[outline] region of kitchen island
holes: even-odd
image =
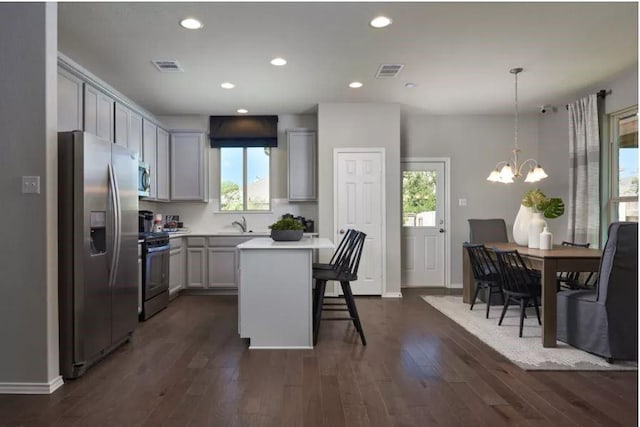
[[[312,320],[312,275],[313,251],[319,249],[334,249],[333,243],[325,238],[305,237],[299,241],[291,242],[277,242],[269,238],[255,238],[237,246],[240,254],[240,277],[238,291],[238,322],[240,337],[250,339],[250,349],[308,349],[313,347]]]

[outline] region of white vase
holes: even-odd
[[[521,205],[514,222],[513,229],[513,236],[514,240],[518,245],[523,246],[527,246],[529,237],[529,223],[533,212],[531,208]]]
[[[529,230],[528,247],[536,249],[540,248],[540,235],[544,229],[547,225],[546,221],[542,218],[542,213],[538,212],[534,212],[532,216],[531,220],[529,224]]]
[[[544,227],[544,228],[540,235],[540,249],[543,250],[548,250],[552,249],[553,243],[553,237],[552,233],[548,231],[548,227]]]

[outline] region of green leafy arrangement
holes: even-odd
[[[548,198],[539,188],[534,190],[531,190],[525,193],[521,203],[523,206],[532,208],[536,212],[543,213],[544,217],[552,219],[560,217],[564,214],[565,206],[563,200],[560,198]]]
[[[284,218],[269,226],[270,229],[275,230],[304,230],[304,225],[296,219],[290,218]]]

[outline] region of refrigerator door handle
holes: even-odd
[[[111,164],[108,165],[108,174],[109,192],[113,209],[113,221],[114,226],[113,237],[113,242],[111,248],[111,253],[110,268],[108,286],[112,287],[115,279],[115,275],[117,267],[118,251],[118,238],[119,232],[118,228],[119,210],[117,198],[117,190],[116,188],[114,172]]]
[[[116,245],[117,250],[115,254],[116,255],[115,270],[116,273],[119,268],[119,262],[121,250],[122,236],[122,212],[120,192],[118,183],[118,179],[115,170],[113,170],[114,185],[115,191],[117,207],[115,211],[117,228],[116,229]],[[115,273],[114,274],[114,281],[115,279]]]

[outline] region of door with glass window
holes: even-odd
[[[445,182],[445,162],[409,161],[402,161],[402,231],[401,235],[402,251],[402,286],[412,287],[423,286],[441,287],[445,285]]]

